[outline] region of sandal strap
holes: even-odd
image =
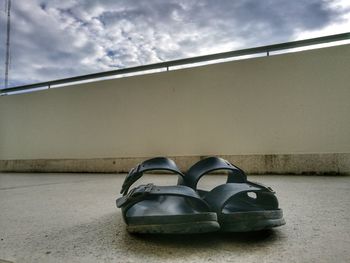
[[[193,189],[186,186],[156,186],[153,184],[148,184],[146,185],[141,185],[137,187],[132,189],[128,194],[116,200],[118,209],[122,207],[126,209],[130,207],[136,203],[146,199],[149,195],[168,195],[185,197],[195,199],[205,204],[209,207],[200,197]]]
[[[185,184],[189,186],[194,189],[196,189],[198,181],[204,175],[211,172],[218,170],[228,170],[228,174],[227,183],[242,183],[247,182],[247,178],[244,172],[239,168],[233,165],[226,160],[222,158],[216,157],[210,157],[199,161],[190,168],[187,173],[185,177]]]
[[[220,213],[230,200],[235,196],[239,194],[245,193],[252,192],[259,194],[259,193],[271,195],[275,195],[272,189],[253,183],[249,182],[247,183],[231,183],[225,184],[218,186],[211,191],[207,193],[204,199],[210,204],[212,210],[218,213]]]
[[[131,185],[135,182],[140,178],[142,177],[143,173],[150,171],[170,171],[181,176],[182,177],[184,177],[184,175],[179,169],[176,165],[174,161],[168,158],[162,157],[156,157],[158,158],[153,158],[145,161],[130,170],[129,174],[126,177],[124,182],[120,193],[124,195],[126,195]]]

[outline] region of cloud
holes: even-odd
[[[254,0],[236,1],[224,0],[220,1],[172,0],[167,1],[157,0],[86,1],[70,0],[63,1],[29,0],[25,1],[12,1],[11,63],[10,80],[11,85],[26,84],[97,72],[189,57],[249,47],[290,41],[311,36],[319,36],[327,32],[339,33],[347,31],[349,27],[349,4],[344,1],[300,0],[296,1],[282,0],[278,1],[268,0],[262,1]],[[6,16],[3,11],[0,17],[1,36],[5,35]],[[1,44],[1,61],[4,61],[5,46]],[[3,72],[5,66],[1,63],[0,68]],[[3,73],[0,80],[3,84]],[[5,41],[2,36],[1,43]]]

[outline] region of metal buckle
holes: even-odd
[[[120,193],[123,194],[127,188],[133,184],[135,175],[137,174],[139,170],[140,165],[139,163],[136,167],[131,169],[125,179],[121,189]]]
[[[118,207],[121,207],[125,205],[130,202],[132,202],[147,195],[154,189],[154,184],[151,183],[146,185],[141,185],[129,191],[126,195],[119,199],[118,199],[117,203]]]
[[[135,172],[139,172],[141,166],[140,162],[139,165],[138,163],[135,169]]]
[[[127,195],[127,198],[130,199],[136,198],[147,195],[148,194],[151,192],[154,186],[151,182],[150,184],[145,185],[141,185],[137,187],[132,189]],[[137,192],[135,196],[134,193],[136,192]]]
[[[150,193],[154,187],[154,184],[152,183],[148,183],[150,184],[144,185],[144,192],[146,193]]]

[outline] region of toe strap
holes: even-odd
[[[268,188],[259,185],[254,183],[246,182],[248,183],[229,183],[221,185],[215,188],[209,192],[205,195],[204,200],[210,204],[212,210],[220,214],[227,204],[233,202],[241,211],[248,210],[253,210],[257,208],[262,209],[267,209],[278,208],[278,203],[273,191]],[[249,191],[255,193],[257,197],[256,199],[250,198],[248,195]]]

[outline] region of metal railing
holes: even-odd
[[[61,79],[25,85],[12,87],[0,90],[0,95],[6,95],[7,93],[16,92],[46,87],[49,88],[55,85],[60,85],[108,77],[151,70],[162,69],[170,70],[168,69],[175,66],[182,66],[190,64],[212,61],[212,60],[227,59],[240,56],[264,53],[269,56],[270,52],[278,51],[321,44],[350,39],[350,32],[345,33],[309,39],[263,46],[214,54],[195,57],[175,60],[171,61],[126,68],[102,72],[84,75]]]

